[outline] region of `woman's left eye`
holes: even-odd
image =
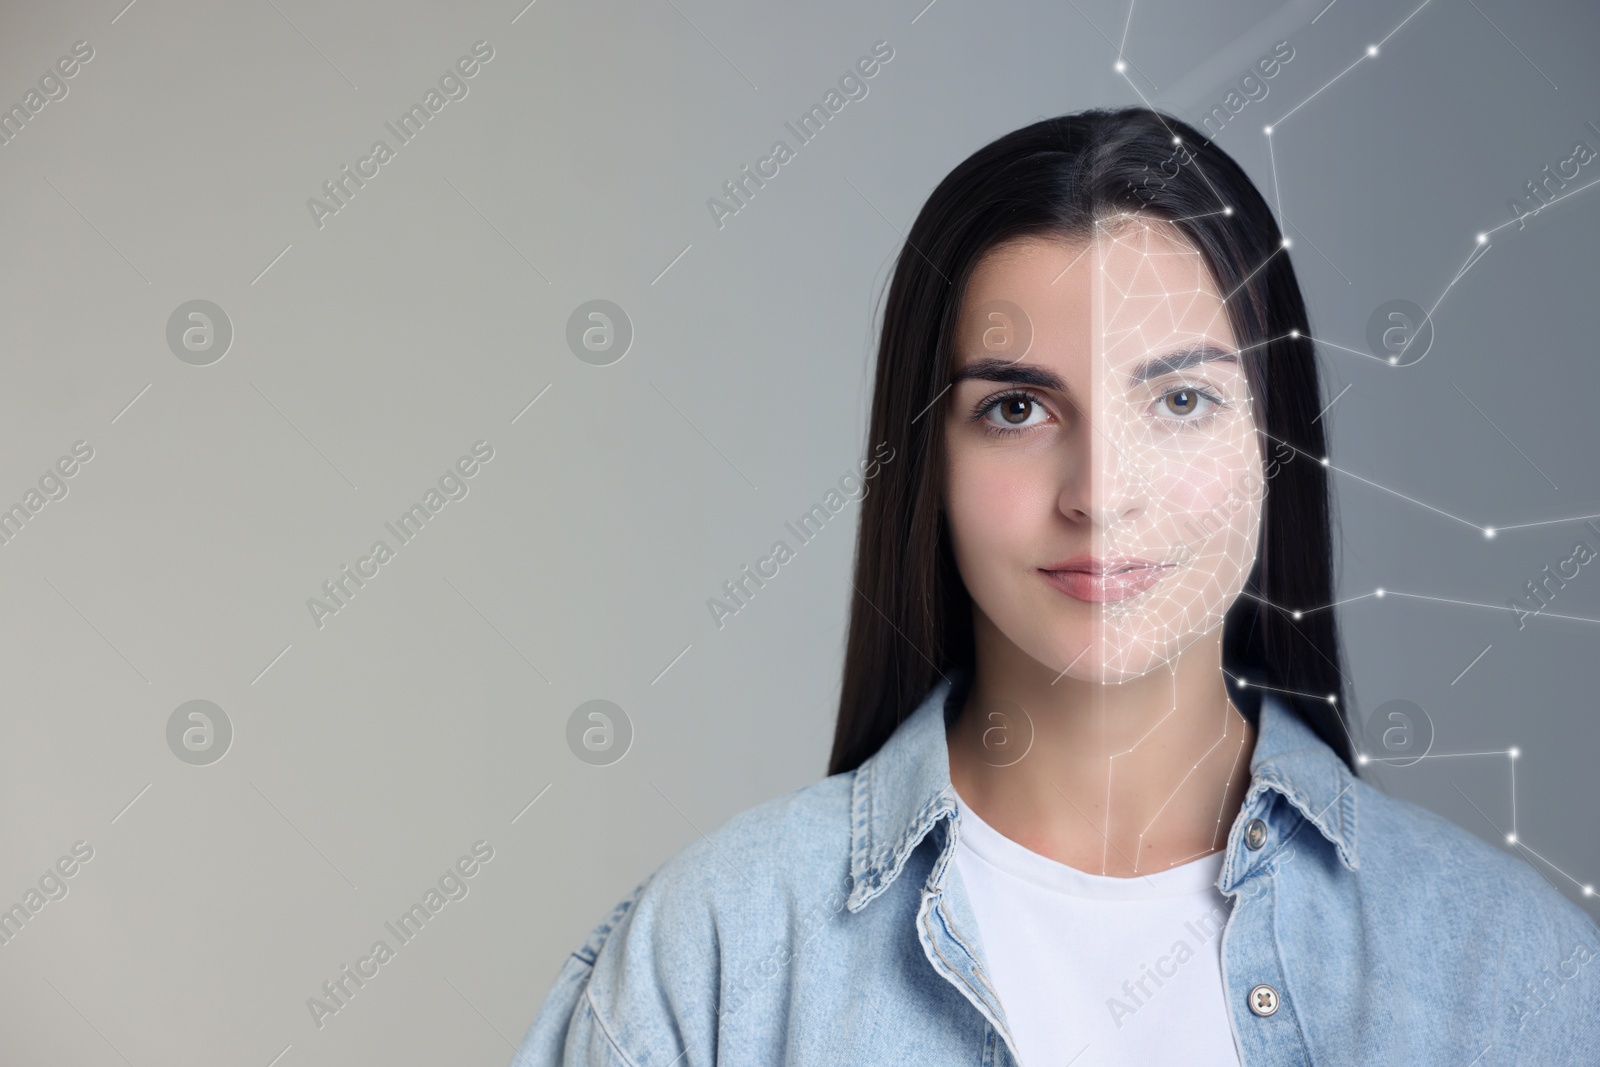
[[[1198,421],[1197,411],[1201,416],[1210,414],[1221,405],[1220,398],[1200,389],[1190,386],[1183,386],[1168,391],[1157,399],[1156,404],[1158,408],[1157,415],[1177,421]]]

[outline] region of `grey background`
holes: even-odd
[[[1594,916],[1600,857],[1594,810],[1595,623],[1538,617],[1520,631],[1505,604],[1585,533],[1574,517],[1599,513],[1594,327],[1600,191],[1579,192],[1516,228],[1505,203],[1600,121],[1600,14],[1587,2],[1158,0],[1050,4],[906,3],[751,5],[719,0],[428,4],[111,2],[4,6],[0,103],[14,102],[80,38],[96,55],[0,154],[4,388],[0,388],[0,502],[9,507],[78,439],[95,455],[0,553],[0,904],[10,906],[79,839],[95,854],[0,953],[0,1058],[14,1064],[505,1064],[567,953],[643,875],[734,813],[823,774],[847,617],[853,505],[719,631],[704,604],[863,456],[875,309],[902,234],[937,180],[991,138],[1041,116],[1146,99],[1195,123],[1281,38],[1296,55],[1219,138],[1282,208],[1328,369],[1333,465],[1344,539],[1340,585],[1358,720],[1390,699],[1414,700],[1435,725],[1434,754],[1519,751],[1515,803],[1523,856]],[[1510,759],[1502,755],[1430,759],[1368,777],[1511,849]],[[496,850],[469,887],[319,1030],[305,1004],[479,839]],[[705,204],[880,39],[895,49],[868,89],[719,230]],[[345,608],[317,629],[305,604],[481,438],[496,456]],[[305,204],[480,39],[495,58],[321,230]],[[1388,299],[1433,304],[1487,229],[1490,249],[1439,305],[1427,359],[1396,370],[1363,354],[1367,317]],[[625,359],[596,368],[567,349],[567,316],[594,298],[620,304],[636,331]],[[167,317],[194,298],[222,306],[236,334],[223,360],[196,368],[168,350]],[[624,708],[635,735],[622,761],[594,767],[567,747],[568,716],[595,698]],[[197,698],[224,708],[235,734],[223,760],[195,767],[167,748],[168,717]],[[1600,576],[1586,566],[1550,611],[1600,620]],[[1127,79],[1112,70],[1126,29]]]

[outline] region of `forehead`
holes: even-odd
[[[986,338],[1000,308],[1025,318],[1018,330],[1052,346],[1088,347],[1113,359],[1132,359],[1179,344],[1208,341],[1230,350],[1236,347],[1224,300],[1199,250],[1170,224],[1123,215],[1102,221],[1092,236],[1076,238],[1048,235],[1015,238],[994,247],[979,260],[967,288],[960,317],[961,361],[994,353]],[[1036,345],[1029,345],[1037,357],[1043,354]]]

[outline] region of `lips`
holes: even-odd
[[[1173,565],[1135,557],[1101,557],[1081,556],[1039,569],[1039,573],[1060,591],[1080,601],[1091,603],[1107,603],[1128,599],[1151,588],[1174,569]]]

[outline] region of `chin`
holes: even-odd
[[[1080,633],[1072,638],[1058,642],[1036,658],[1055,674],[1081,681],[1107,685],[1128,682],[1170,665],[1182,650],[1180,644],[1164,639],[1156,639],[1153,634],[1138,634],[1116,631],[1089,635]]]
[[[1059,633],[1049,645],[1031,654],[1054,675],[1108,685],[1132,681],[1171,666],[1185,650],[1221,624],[1221,616],[1216,616],[1216,625],[1188,629],[1181,624],[1163,625],[1155,619],[1144,619],[1141,625],[1098,624],[1091,629],[1073,626],[1070,632]]]

